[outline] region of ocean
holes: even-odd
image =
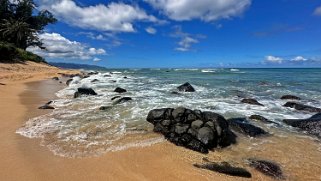
[[[30,138],[41,138],[41,144],[48,147],[54,154],[66,157],[79,157],[98,156],[107,152],[127,149],[131,147],[142,147],[166,141],[162,136],[152,132],[153,126],[146,121],[147,114],[150,110],[158,108],[174,108],[182,106],[191,109],[198,109],[204,111],[210,111],[221,114],[226,118],[248,117],[254,114],[261,115],[280,125],[269,125],[255,124],[277,135],[279,139],[289,136],[297,136],[306,139],[305,135],[282,123],[282,119],[308,118],[314,114],[291,109],[283,106],[288,100],[281,100],[280,97],[288,94],[297,96],[301,98],[300,103],[316,107],[321,107],[321,69],[207,69],[115,69],[102,72],[83,79],[75,77],[69,86],[56,93],[58,98],[52,104],[56,109],[47,114],[27,120],[26,124],[17,130],[17,133]],[[73,98],[74,92],[80,87],[86,87],[94,89],[98,96],[83,96],[79,98]],[[189,82],[195,88],[196,92],[172,94],[177,91],[177,87],[185,82]],[[134,100],[115,105],[111,98],[119,95],[129,97]],[[241,103],[242,98],[254,98],[265,106],[258,106]],[[246,144],[247,149],[259,144],[264,144],[269,141],[265,141],[253,139]],[[117,87],[125,88],[128,92],[120,94],[113,91]],[[98,110],[102,106],[110,106],[107,111]],[[315,143],[316,147],[320,148],[320,143]]]

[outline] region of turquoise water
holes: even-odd
[[[30,119],[25,126],[16,131],[20,134],[32,138],[42,138],[43,144],[47,146],[56,154],[63,156],[88,156],[97,155],[109,151],[114,151],[135,146],[145,146],[163,141],[162,137],[152,137],[148,136],[152,131],[152,126],[145,121],[147,115],[150,110],[157,108],[182,106],[192,109],[199,109],[205,111],[211,111],[221,114],[227,118],[236,117],[247,117],[254,114],[259,114],[275,122],[282,123],[282,119],[289,118],[307,118],[313,114],[283,107],[287,100],[280,100],[281,95],[289,94],[298,96],[302,98],[301,103],[321,108],[321,69],[121,69],[103,72],[85,79],[75,78],[67,88],[57,92],[58,99],[54,101],[53,106],[57,108],[49,114]],[[133,101],[117,105],[113,105],[112,97],[120,95],[112,91],[117,87],[125,88],[128,92],[121,95],[131,97]],[[94,89],[99,95],[74,99],[73,95],[78,87],[89,87]],[[176,87],[186,82],[192,83],[197,92],[189,93],[171,94],[172,90],[177,92]],[[264,107],[239,103],[244,98],[253,98],[265,105]],[[124,144],[123,140],[130,135],[137,135],[141,138]],[[100,106],[113,106],[109,111],[99,111]],[[97,78],[98,82],[90,83]],[[129,79],[124,79],[125,75]]]

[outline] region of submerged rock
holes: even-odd
[[[59,78],[57,77],[53,77],[52,80],[60,81],[59,80]]]
[[[90,82],[92,83],[99,82],[99,80],[98,79],[94,79]]]
[[[253,105],[263,106],[265,106],[257,101],[258,100],[253,99],[244,99],[240,102]]]
[[[207,162],[209,163],[201,164],[194,164],[194,166],[198,168],[205,169],[220,173],[232,176],[236,176],[240,177],[251,178],[252,176],[250,172],[245,169],[240,167],[236,167],[232,166],[227,162],[216,163],[212,162]]]
[[[111,100],[114,100],[121,97],[122,96],[114,96],[116,97],[112,97]]]
[[[110,110],[112,107],[113,106],[101,106],[99,109],[99,110],[104,111]]]
[[[259,115],[251,115],[249,118],[249,119],[259,121],[263,123],[265,123],[270,124],[275,122],[271,121],[264,117]]]
[[[178,86],[180,87],[177,87],[178,90],[184,92],[195,92],[195,91],[194,87],[189,83],[188,82],[184,83],[185,84]]]
[[[50,101],[45,104],[45,105],[38,107],[38,109],[56,109],[52,106],[49,105],[54,101]]]
[[[267,132],[261,128],[260,128],[249,123],[248,122],[245,118],[231,118],[233,119],[228,119],[228,121],[230,125],[231,129],[237,132],[247,135],[251,137],[256,137],[264,135],[268,135],[268,132]]]
[[[97,93],[91,88],[78,88],[78,91],[74,93],[74,98],[77,98],[81,96],[82,95],[97,95]]]
[[[298,128],[303,131],[306,131],[308,134],[316,136],[320,138],[321,138],[321,113],[319,113],[307,119],[284,119],[283,122],[291,126]]]
[[[301,98],[293,95],[284,95],[279,99],[284,99],[282,100],[286,99],[299,100],[301,100]]]
[[[118,99],[112,104],[114,105],[126,102],[130,101],[133,99],[130,97],[123,97]]]
[[[198,110],[193,111],[189,109],[183,107],[179,107],[175,109],[169,108],[155,109],[150,111],[147,117],[147,121],[154,125],[154,131],[161,133],[170,141],[176,145],[185,147],[190,149],[196,151],[203,153],[208,153],[208,150],[218,147],[225,147],[235,143],[235,139],[236,135],[232,134],[229,128],[227,121],[222,116],[215,113],[209,112],[202,112]]]
[[[127,90],[119,87],[117,87],[114,91],[114,92],[121,93],[127,92]]]
[[[297,110],[311,112],[321,112],[321,109],[319,108],[314,107],[305,105],[299,103],[293,102],[286,102],[288,103],[284,104],[284,107],[288,107],[293,108]]]
[[[281,168],[278,164],[271,161],[255,159],[250,158],[252,159],[248,159],[249,165],[257,170],[262,173],[268,176],[278,179],[284,179],[283,173]]]

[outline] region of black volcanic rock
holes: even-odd
[[[123,93],[127,92],[127,90],[119,87],[118,87],[113,91],[119,93]]]
[[[257,170],[262,173],[268,176],[272,177],[276,179],[284,179],[284,176],[281,168],[278,164],[271,161],[255,159],[251,158],[252,159],[248,159],[249,165]]]
[[[317,136],[317,137],[321,138],[321,113],[319,113],[307,119],[284,119],[283,122],[293,127],[295,127],[311,135]]]
[[[293,95],[284,95],[279,99],[284,99],[282,100],[288,99],[297,100],[301,100],[301,98]]]
[[[52,80],[60,81],[59,80],[59,78],[57,77],[53,77]]]
[[[220,173],[232,176],[236,176],[240,177],[251,178],[252,176],[250,172],[243,168],[239,167],[235,167],[231,165],[227,162],[216,163],[212,162],[207,162],[209,163],[199,164],[194,164],[194,166],[198,168],[205,169]]]
[[[177,145],[185,147],[190,149],[196,151],[203,153],[208,153],[208,150],[218,147],[225,147],[235,143],[235,139],[236,135],[229,130],[229,126],[226,120],[221,116],[215,113],[209,112],[202,112],[198,110],[194,111],[183,107],[179,107],[175,109],[169,108],[155,109],[150,111],[147,117],[147,121],[154,125],[154,131],[163,134],[168,140]]]
[[[293,108],[297,110],[311,112],[321,112],[321,109],[319,108],[314,107],[305,105],[299,103],[293,102],[288,102],[282,106],[287,107]]]
[[[182,92],[195,92],[195,91],[194,87],[189,83],[188,82],[184,83],[184,84],[177,87],[178,90]]]
[[[263,106],[265,106],[257,101],[258,100],[253,99],[244,99],[240,102],[253,105]]]
[[[264,130],[263,129],[253,125],[249,123],[246,119],[242,118],[231,118],[233,119],[228,119],[229,124],[232,130],[249,136],[252,137],[256,137],[264,135],[265,135],[269,134]]]
[[[97,93],[91,88],[78,88],[78,90],[76,93],[75,91],[74,98],[77,98],[81,96],[82,95],[97,95]]]

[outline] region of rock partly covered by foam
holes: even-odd
[[[293,95],[284,95],[279,99],[284,99],[282,100],[288,99],[297,100],[301,100],[301,98]]]
[[[319,108],[314,107],[306,105],[301,104],[296,102],[286,102],[288,103],[284,104],[284,107],[288,107],[293,108],[297,110],[311,112],[321,112],[321,109]]]
[[[74,93],[74,98],[77,98],[81,96],[82,95],[97,95],[97,93],[91,88],[78,88],[77,92]]]
[[[181,146],[203,153],[208,153],[208,150],[218,147],[225,147],[235,143],[235,136],[229,129],[228,123],[225,118],[218,114],[211,112],[202,112],[198,110],[192,110],[181,107],[174,109],[170,108],[156,109],[150,111],[147,117],[147,121],[154,125],[154,131],[161,133],[170,141],[179,146]]]
[[[127,92],[127,90],[119,87],[118,87],[113,91],[119,93],[123,93]]]
[[[74,79],[69,79],[66,81],[66,85],[69,86],[70,84],[73,80]]]
[[[262,122],[262,123],[271,124],[271,123],[276,124],[272,121],[271,121],[268,119],[262,116],[258,115],[251,115],[249,118],[249,119]]]
[[[287,119],[283,120],[283,122],[291,126],[298,128],[303,131],[306,131],[308,134],[317,136],[317,137],[321,138],[321,113],[319,113],[307,119]]]
[[[257,101],[258,100],[253,99],[244,99],[240,102],[253,105],[263,106],[265,106]]]
[[[230,123],[230,128],[234,131],[241,133],[245,135],[247,135],[251,137],[256,137],[264,135],[268,135],[268,132],[267,132],[261,128],[253,125],[248,122],[245,118],[231,118],[233,119],[228,119],[229,125]]]
[[[50,101],[48,102],[42,106],[38,107],[38,109],[56,109],[52,106],[49,105],[54,101]]]
[[[187,82],[177,87],[178,90],[184,92],[195,92],[195,91],[194,87],[189,83]]]
[[[284,176],[281,168],[278,164],[271,161],[257,159],[251,158],[252,159],[248,159],[248,161],[249,165],[257,170],[262,173],[268,176],[272,177],[276,179],[284,179]]]

